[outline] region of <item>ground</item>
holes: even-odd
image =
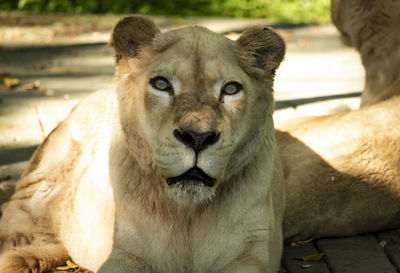
[[[0,88],[0,205],[12,194],[14,185],[34,150],[43,139],[83,96],[95,90],[113,88],[113,74],[114,70],[112,52],[107,44],[112,25],[118,20],[117,16],[70,19],[64,17],[55,23],[57,18],[48,17],[44,18],[33,17],[23,20],[0,13],[0,77],[2,84]],[[275,25],[287,43],[287,54],[277,74],[275,86],[276,110],[274,118],[276,122],[297,116],[325,114],[358,107],[360,90],[362,90],[364,74],[357,51],[344,47],[340,41],[338,32],[332,25],[316,26],[306,26],[291,28]],[[346,238],[323,239],[286,245],[283,260],[283,272],[295,273],[299,272],[366,273],[393,273],[400,269],[400,234],[397,230]],[[159,17],[155,19],[164,29],[184,23],[194,23],[203,25],[234,38],[246,27],[253,24],[270,23],[264,20],[173,18]],[[324,255],[309,256],[320,253]]]

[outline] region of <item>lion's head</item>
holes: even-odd
[[[115,27],[112,36],[111,44],[115,50],[121,122],[131,152],[144,170],[148,170],[161,177],[167,191],[172,198],[182,202],[200,203],[211,199],[216,193],[221,184],[239,173],[255,155],[262,141],[273,151],[274,143],[272,114],[273,110],[273,100],[272,89],[274,74],[284,55],[285,46],[283,40],[269,28],[263,27],[249,29],[235,42],[201,27],[187,27],[163,33],[147,18],[136,16],[122,19]]]

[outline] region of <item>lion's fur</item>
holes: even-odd
[[[254,28],[247,30],[237,42],[198,27],[189,27],[162,34],[150,20],[137,16],[123,19],[114,29],[111,43],[116,53],[118,90],[97,92],[84,99],[50,135],[34,154],[27,169],[17,184],[16,191],[12,198],[3,208],[3,216],[0,222],[0,273],[40,272],[62,263],[68,255],[77,263],[95,272],[274,272],[279,268],[282,245],[281,226],[285,202],[280,161],[276,149],[272,117],[273,109],[272,85],[274,72],[283,58],[284,46],[282,39],[268,28]],[[213,130],[220,132],[220,140],[194,157],[194,151],[174,138],[173,132],[176,127],[201,132]],[[166,178],[179,175],[192,167],[193,163],[217,180],[212,188],[197,184],[176,188],[167,186]],[[176,92],[172,97],[151,89],[148,79],[158,75],[169,78]],[[221,81],[239,81],[244,89],[242,96],[232,98],[220,94]]]
[[[400,81],[400,37],[399,33],[400,25],[400,2],[388,0],[373,1],[369,0],[331,0],[331,14],[332,20],[341,33],[343,38],[346,43],[354,47],[359,51],[366,73],[364,87],[361,104],[366,105],[376,96],[388,87],[397,81]]]
[[[287,121],[277,125],[276,135],[284,170],[287,189],[287,208],[285,214],[283,227],[284,235],[287,240],[299,240],[327,236],[345,236],[399,227],[400,223],[400,91],[399,85],[393,85],[385,91],[369,105],[355,111],[326,116],[301,118]]]

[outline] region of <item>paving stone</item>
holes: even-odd
[[[308,244],[297,246],[291,246],[290,244],[286,244],[284,248],[283,259],[282,258],[283,265],[287,273],[330,273],[330,272],[326,264],[323,260],[319,261],[311,261],[305,262],[297,258],[316,254],[321,253],[317,249],[312,242],[306,243]]]
[[[316,241],[316,244],[319,250],[326,254],[326,262],[333,273],[395,273],[397,272],[379,245],[377,239],[371,234],[342,238],[335,238],[321,239]]]

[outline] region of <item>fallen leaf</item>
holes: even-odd
[[[57,272],[61,271],[68,272],[86,273],[90,273],[91,272],[82,267],[76,264],[70,260],[67,260],[66,263],[66,265],[58,267],[56,267]]]
[[[69,267],[73,269],[74,268],[78,268],[79,266],[71,261],[72,260],[67,260],[66,263]]]
[[[7,175],[3,177],[0,177],[0,182],[3,182],[8,180],[12,178],[11,177],[10,175]]]
[[[388,245],[393,245],[397,244],[397,240],[393,238],[389,238],[388,242],[387,240]]]
[[[10,88],[12,88],[18,86],[20,84],[20,80],[18,78],[14,78],[4,77],[2,80],[3,83],[5,87]]]
[[[307,255],[309,256],[296,257],[297,260],[300,260],[305,262],[314,261],[321,261],[325,256],[325,254],[323,253],[317,253],[319,254]]]
[[[8,124],[1,124],[0,126],[1,130],[5,131],[9,130],[13,128],[13,126]]]
[[[43,91],[43,94],[47,96],[50,96],[54,95],[55,92],[52,90],[47,90],[47,89]]]
[[[29,84],[25,84],[24,87],[25,90],[33,91],[36,90],[40,91],[44,91],[46,90],[44,86],[42,85],[41,84],[39,80],[37,80],[34,82]]]
[[[67,259],[66,264],[65,266],[56,267],[57,270],[66,271],[70,269],[74,269],[79,268],[79,266],[71,261],[72,260],[68,260]]]
[[[301,246],[307,244],[312,241],[313,241],[313,238],[311,238],[307,240],[301,241],[292,242],[291,245],[293,247]]]

